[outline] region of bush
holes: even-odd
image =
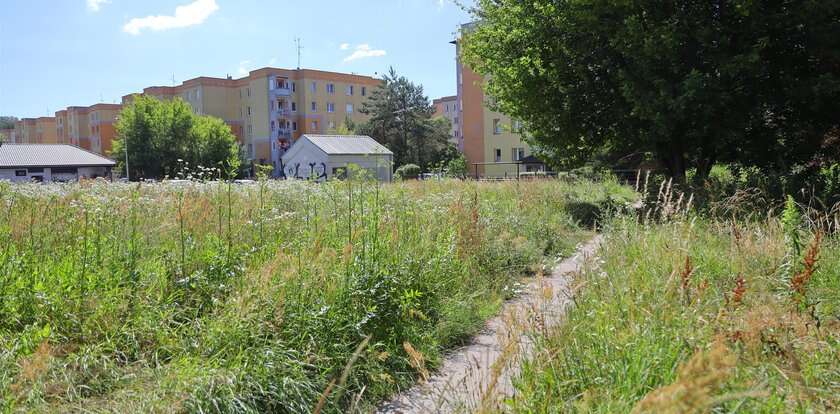
[[[406,164],[396,169],[395,176],[400,179],[405,180],[412,179],[416,179],[420,176],[421,172],[421,168],[417,165],[413,164]]]

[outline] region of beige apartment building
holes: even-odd
[[[460,45],[457,40],[453,42],[456,46],[457,60],[457,87],[459,127],[462,138],[462,149],[471,172],[474,176],[495,178],[516,177],[517,172],[525,172],[529,167],[518,163],[531,154],[531,149],[521,136],[521,124],[503,114],[490,110],[486,104],[486,97],[483,91],[484,79],[462,63]],[[469,31],[472,24],[462,25],[462,32]]]
[[[218,116],[228,124],[241,143],[248,159],[254,164],[273,165],[275,176],[283,174],[282,156],[295,140],[304,134],[333,134],[348,119],[355,123],[365,122],[367,118],[360,110],[364,102],[381,81],[372,77],[306,69],[291,70],[276,68],[261,68],[240,79],[201,77],[188,80],[177,86],[144,88],[143,94],[162,99],[172,99],[178,96],[190,105],[196,114]],[[133,99],[130,95],[122,98],[124,104]]]
[[[89,107],[71,106],[66,109],[67,113],[65,124],[65,134],[69,144],[81,147],[89,150],[91,149],[89,124],[88,119]]]
[[[449,120],[451,124],[450,135],[450,141],[462,152],[463,148],[459,126],[460,119],[459,115],[458,96],[448,96],[433,100],[433,105],[435,109],[434,117],[443,117]]]

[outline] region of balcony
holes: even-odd
[[[277,108],[273,110],[272,109],[272,114],[276,117],[288,117],[292,115],[292,113],[290,109],[280,107],[282,108]]]
[[[290,142],[292,135],[292,130],[288,128],[281,128],[276,131],[276,137],[280,140],[289,140]]]
[[[279,96],[291,96],[291,89],[288,87],[278,87],[270,90],[271,95],[276,97]]]

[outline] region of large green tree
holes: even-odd
[[[412,163],[426,169],[440,162],[445,155],[450,153],[448,149],[449,125],[447,120],[432,119],[434,108],[428,98],[424,95],[422,86],[414,84],[405,77],[398,75],[392,67],[388,74],[384,75],[382,84],[372,91],[371,96],[364,102],[361,112],[370,115],[369,121],[355,128],[362,134],[371,136],[392,151],[397,165]]]
[[[194,114],[190,105],[178,98],[173,100],[161,101],[152,97],[137,94],[131,104],[121,111],[117,124],[117,137],[111,155],[118,160],[118,168],[125,170],[126,154],[127,152],[130,179],[173,177],[187,165],[194,169],[199,166],[207,168],[219,168],[223,177],[236,173],[240,164],[239,148],[235,137],[228,126],[220,119],[208,116],[199,116]]]
[[[813,158],[832,127],[838,124],[840,86],[840,1],[720,0],[702,1],[620,0],[478,0],[474,11],[477,22],[462,38],[463,56],[473,69],[488,79],[485,88],[499,110],[524,121],[530,139],[571,166],[586,161],[593,152],[632,153],[642,151],[651,153],[679,180],[684,180],[686,168],[697,168],[697,177],[704,178],[716,161],[785,169]]]

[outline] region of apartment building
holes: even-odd
[[[449,120],[451,124],[450,135],[450,140],[461,152],[463,149],[460,133],[458,126],[460,121],[458,107],[458,100],[457,96],[448,96],[433,100],[433,105],[435,109],[434,117],[443,117]]]
[[[89,147],[81,146],[95,153],[108,156],[112,148],[112,143],[116,135],[115,126],[118,115],[122,108],[122,104],[110,104],[100,103],[88,107]]]
[[[45,144],[53,144],[57,143],[57,138],[56,121],[55,117],[40,117],[35,119],[35,139],[34,143]]]
[[[75,106],[71,106],[66,109],[67,112],[65,124],[66,143],[91,150],[89,122],[88,119],[89,107]]]
[[[457,105],[460,133],[462,137],[462,150],[472,174],[482,177],[500,178],[505,177],[515,177],[517,173],[525,171],[525,166],[517,163],[531,154],[531,149],[521,136],[521,123],[503,114],[490,110],[485,103],[488,97],[484,94],[483,85],[487,81],[462,63],[460,45],[457,40],[453,42],[456,46],[457,96]],[[466,24],[461,27],[462,33],[470,30],[471,24]]]
[[[273,165],[275,176],[282,173],[282,156],[295,140],[304,134],[332,134],[348,119],[355,123],[364,122],[367,118],[360,110],[364,102],[381,81],[371,77],[306,69],[292,70],[268,67],[249,72],[248,76],[239,79],[202,77],[191,79],[177,86],[145,88],[142,93],[160,99],[171,99],[179,97],[192,106],[194,113],[201,115],[210,115],[223,119],[231,128],[244,148],[247,158],[254,164]],[[130,95],[123,98],[124,105],[132,99]]]
[[[65,144],[69,143],[68,135],[69,131],[69,128],[67,128],[67,109],[55,112],[56,128],[56,135],[57,143],[61,144]]]

